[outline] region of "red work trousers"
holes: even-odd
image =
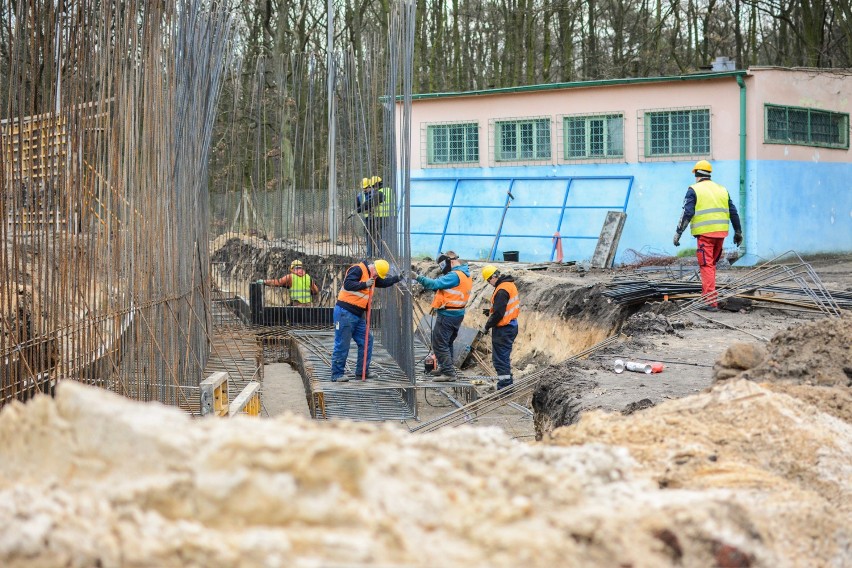
[[[707,302],[709,306],[717,307],[717,299],[715,282],[716,278],[716,264],[722,256],[724,237],[713,237],[705,235],[699,235],[697,238],[697,258],[700,269],[700,276],[702,284],[702,294],[707,298]]]

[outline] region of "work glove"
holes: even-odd
[[[255,282],[258,284],[264,285],[265,284],[265,280],[261,279],[259,279]]]
[[[737,247],[741,245],[743,240],[743,236],[742,233],[735,233],[733,239],[734,243]]]
[[[676,248],[680,246],[680,240],[681,234],[677,232],[676,232],[673,238],[673,244]]]
[[[375,283],[375,280],[372,278],[370,278],[366,281],[365,282],[366,288],[372,288]]]

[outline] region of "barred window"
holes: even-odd
[[[623,114],[608,114],[606,115],[576,116],[567,116],[563,118],[564,144],[564,159],[575,159],[623,157],[624,152],[623,135]]]
[[[542,160],[551,158],[551,142],[550,119],[533,119],[526,120],[496,123],[496,130],[497,142],[495,152],[496,161]]]
[[[454,124],[431,125],[427,127],[428,164],[443,164],[479,162],[479,129],[477,123],[460,123]]]
[[[774,143],[841,148],[849,149],[849,114],[806,108],[771,105],[765,105],[765,143]]]
[[[645,131],[645,155],[651,157],[658,156],[703,155],[710,153],[710,114],[709,109],[696,109],[690,110],[657,111],[645,113],[646,126]]]

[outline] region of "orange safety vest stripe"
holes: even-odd
[[[504,316],[496,325],[500,327],[507,325],[519,316],[520,311],[519,306],[519,297],[516,285],[512,282],[503,282],[496,287],[491,299],[492,307],[494,302],[496,295],[500,290],[504,290],[509,294],[509,298]]]
[[[366,309],[368,305],[370,294],[368,289],[356,291],[350,291],[345,289],[345,287],[342,287],[338,295],[338,300]],[[368,267],[363,263],[359,263],[349,267],[346,272],[359,265],[362,271],[361,282],[366,282],[370,276]]]
[[[453,270],[458,276],[460,281],[458,285],[452,288],[438,290],[432,302],[431,307],[435,309],[462,309],[466,306],[471,294],[472,286],[472,279],[461,270]]]

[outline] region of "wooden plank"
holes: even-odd
[[[228,384],[229,374],[226,372],[216,372],[200,383],[200,412],[202,416],[213,414],[220,416],[228,416],[229,399]]]
[[[626,213],[618,211],[608,211],[591,261],[590,266],[594,268],[610,268],[612,265],[626,218]]]

